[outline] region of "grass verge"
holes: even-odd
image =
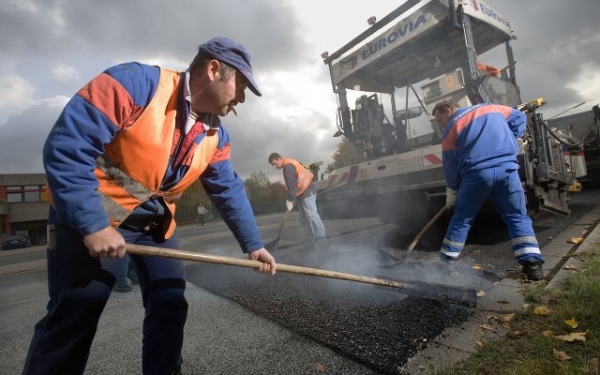
[[[579,271],[575,271],[557,284],[556,288],[550,288],[540,285],[526,292],[525,299],[527,303],[523,311],[503,318],[508,334],[492,342],[486,343],[468,359],[448,369],[435,374],[440,375],[504,375],[543,375],[554,374],[559,375],[600,374],[600,243],[596,243],[575,256],[584,264]]]

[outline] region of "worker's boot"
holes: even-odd
[[[537,260],[535,261],[521,261],[522,267],[522,271],[526,276],[529,280],[536,281],[542,280],[544,277],[542,267],[542,261]]]
[[[440,262],[437,264],[440,264],[440,268],[442,269],[442,272],[445,272],[450,275],[454,275],[458,273],[457,268],[457,259],[445,255],[445,254],[441,253],[439,254]]]
[[[442,253],[438,253],[438,255],[433,259],[428,260],[424,262],[427,265],[435,268],[437,272],[441,274],[448,275],[453,275],[457,274],[457,267],[456,265],[457,259],[449,257]]]

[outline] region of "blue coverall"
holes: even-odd
[[[531,218],[527,215],[524,192],[518,173],[519,166],[517,161],[518,147],[516,139],[524,133],[527,119],[522,112],[509,107],[492,104],[481,104],[470,107],[457,109],[451,116],[445,128],[442,144],[444,173],[448,187],[458,191],[455,209],[442,244],[441,253],[451,259],[457,259],[464,246],[473,221],[488,195],[508,228],[513,254],[518,262],[543,260],[533,228]]]

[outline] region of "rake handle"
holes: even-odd
[[[408,250],[407,255],[413,250],[416,245],[422,238],[425,234],[439,219],[447,210],[448,208],[444,205],[439,211],[423,228],[417,235],[413,241],[410,244],[407,250]]]
[[[137,255],[154,256],[199,262],[228,265],[258,269],[262,263],[260,261],[224,256],[174,249],[130,244],[126,244],[126,249],[127,253]],[[412,286],[402,283],[394,281],[352,274],[285,264],[277,264],[277,271],[289,273],[308,275],[337,279],[341,279],[391,287],[398,288],[412,289]]]

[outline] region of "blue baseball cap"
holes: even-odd
[[[233,67],[242,73],[248,81],[248,86],[253,93],[258,96],[262,96],[253,78],[250,57],[246,49],[241,45],[231,39],[223,37],[216,37],[199,46],[198,51],[198,55],[205,56],[225,63]]]

